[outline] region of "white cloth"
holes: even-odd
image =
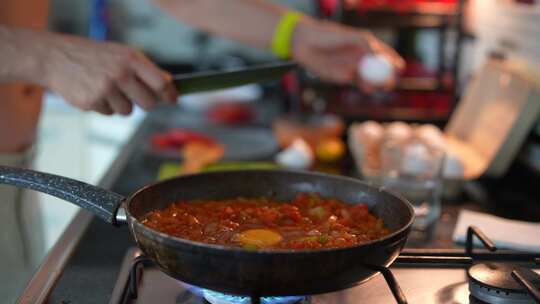
[[[14,303],[42,259],[45,250],[44,231],[39,210],[36,193],[31,191],[26,191],[10,186],[0,185],[0,299],[0,303]],[[26,167],[30,165],[33,156],[32,149],[25,153],[8,155],[0,154],[0,165],[20,167]]]
[[[485,233],[487,237],[491,239],[498,248],[502,248],[533,252],[540,252],[540,223],[533,223],[507,219],[483,213],[466,210],[461,210],[459,216],[453,236],[454,241],[460,243],[464,243],[466,239],[466,234],[468,226],[473,225],[477,227]]]

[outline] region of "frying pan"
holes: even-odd
[[[92,212],[101,219],[115,226],[127,224],[138,245],[145,255],[154,261],[164,273],[186,283],[209,289],[232,294],[252,296],[308,295],[336,291],[356,285],[374,276],[381,267],[389,266],[399,254],[405,243],[413,220],[413,209],[407,201],[385,190],[370,186],[355,179],[324,174],[279,170],[255,170],[216,172],[178,177],[144,187],[127,198],[115,193],[75,180],[51,174],[16,168],[0,166],[0,184],[7,184],[47,193],[75,204]],[[315,192],[325,197],[337,198],[350,203],[368,203],[371,212],[383,219],[391,234],[375,241],[347,248],[307,250],[263,250],[253,251],[195,242],[167,235],[151,229],[140,223],[141,217],[150,211],[163,208],[177,200],[208,199],[223,199],[239,197],[267,197],[279,200],[291,200],[300,192]]]

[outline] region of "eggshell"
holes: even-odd
[[[412,136],[413,135],[413,131],[411,127],[407,124],[403,122],[395,122],[388,124],[385,130],[385,136],[387,140],[394,140],[400,142],[404,142],[409,140]]]
[[[369,142],[380,142],[384,135],[385,131],[382,125],[374,121],[367,121],[359,125],[359,135],[363,141],[364,140],[365,140]]]
[[[314,161],[314,157],[313,152],[309,146],[304,140],[300,139],[296,139],[289,147],[276,155],[276,162],[280,165],[287,168],[300,169],[305,169],[310,168]]]
[[[385,56],[379,55],[365,55],[361,60],[358,65],[358,73],[360,77],[364,82],[377,86],[385,84],[389,80],[390,80],[394,72],[394,68],[390,62]]]
[[[434,148],[444,151],[446,150],[446,143],[443,134],[439,128],[433,125],[429,124],[425,124],[416,128],[414,132],[415,136],[423,142],[428,145]]]

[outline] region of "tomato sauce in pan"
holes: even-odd
[[[249,250],[266,249],[308,249],[348,247],[384,237],[389,233],[382,220],[370,213],[366,204],[348,204],[336,199],[327,199],[315,194],[301,193],[292,201],[280,202],[264,198],[239,198],[223,200],[185,201],[176,202],[163,209],[150,212],[143,217],[142,223],[151,228],[170,235],[198,242],[244,248]]]

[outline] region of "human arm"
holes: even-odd
[[[293,34],[291,51],[293,59],[324,79],[341,83],[347,83],[357,80],[357,64],[363,55],[374,53],[381,54],[389,60],[396,70],[403,69],[404,62],[396,52],[367,31],[354,29],[334,23],[316,20],[307,16],[303,16]],[[276,26],[282,17],[288,10],[284,7],[262,0],[164,0],[154,0],[162,9],[182,22],[199,29],[262,49],[270,49]]]
[[[105,114],[119,113],[125,115],[131,112],[133,102],[139,105],[148,111],[160,100],[172,102],[176,101],[176,93],[171,84],[171,76],[157,67],[138,51],[115,43],[101,43],[77,37],[0,25],[0,82],[22,82],[40,85],[59,93],[71,104],[83,110],[92,110]]]

